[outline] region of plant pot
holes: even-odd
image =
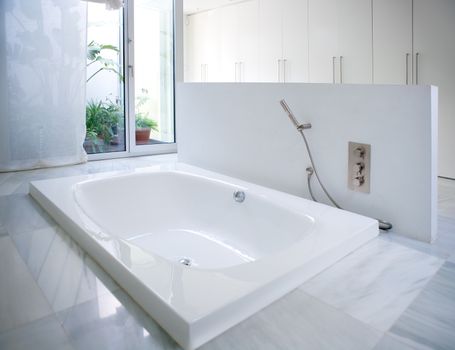
[[[136,140],[136,144],[147,144],[149,143],[151,130],[150,128],[136,128],[135,135]]]

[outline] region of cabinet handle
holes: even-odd
[[[340,84],[343,84],[343,65],[342,67],[343,60],[343,56],[341,56],[339,57],[340,63]]]
[[[282,61],[283,71],[283,83],[287,82],[286,81],[286,65],[287,59],[283,59]]]
[[[416,70],[415,68],[416,74],[415,72],[416,76],[416,85],[420,84],[419,83],[419,59],[420,53],[417,52],[416,55]]]
[[[238,62],[235,62],[234,75],[235,82],[239,81],[238,80],[238,76],[237,78],[238,74],[238,67],[237,69]]]
[[[281,82],[281,59],[278,59],[277,62],[277,66],[278,78],[278,82]]]
[[[335,64],[336,58],[334,55],[332,58],[332,72],[333,80],[332,78],[333,83],[334,85],[336,81],[335,80]]]
[[[406,80],[405,78],[406,85],[409,85],[409,58],[410,54],[408,53],[407,52],[405,56],[406,58],[406,65],[405,63],[406,71]]]

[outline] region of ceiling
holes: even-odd
[[[186,14],[190,14],[198,12],[212,9],[239,2],[242,2],[246,0],[183,0],[184,12]]]

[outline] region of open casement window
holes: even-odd
[[[173,0],[88,0],[87,5],[87,132],[84,147],[92,159],[107,158],[133,153],[147,154],[171,152],[176,150],[174,126],[174,65]]]

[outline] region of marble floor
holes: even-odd
[[[383,234],[313,278],[283,298],[203,346],[203,350],[222,349],[344,349],[348,350],[455,349],[455,181],[439,179],[439,239],[431,245],[404,238],[393,233]],[[81,165],[51,169],[0,174],[0,349],[91,350],[179,349],[178,345],[51,219],[28,195],[28,183],[33,180],[100,172],[132,169],[175,160],[176,155],[167,155],[91,162]]]

